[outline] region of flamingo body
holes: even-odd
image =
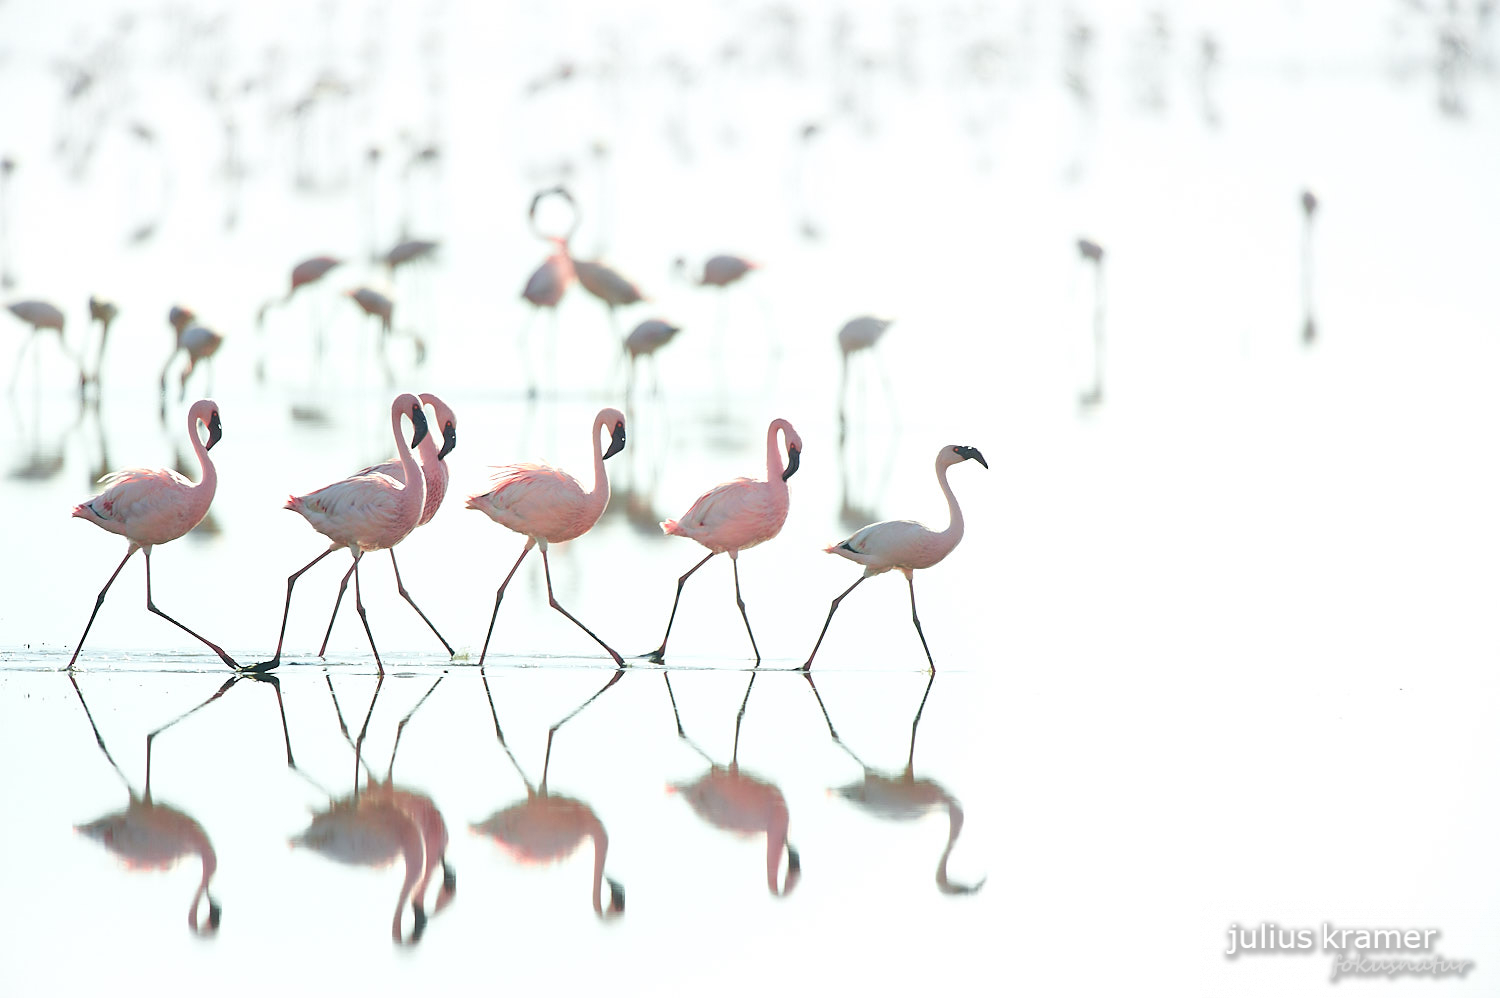
[[[394,269],[405,264],[417,261],[433,254],[439,245],[436,241],[413,239],[401,241],[385,253],[381,259],[388,268]]]
[[[529,864],[553,863],[572,855],[594,829],[603,836],[602,826],[592,809],[576,799],[548,795],[534,797],[497,812],[482,822],[471,825],[472,831],[491,837],[518,862]]]
[[[866,315],[857,317],[846,323],[838,332],[838,342],[842,353],[848,354],[873,347],[880,339],[893,321]]]
[[[424,503],[418,526],[424,525],[431,521],[446,495],[450,479],[449,470],[444,459],[456,445],[456,417],[450,407],[434,394],[422,393],[419,397],[424,405],[433,407],[444,443],[442,450],[438,450],[434,438],[436,434],[427,434],[417,447],[424,485]],[[381,464],[363,470],[357,474],[383,474],[404,483],[404,469],[401,460],[392,459]]]
[[[313,283],[321,279],[331,270],[340,265],[343,261],[339,258],[326,255],[321,255],[303,260],[294,266],[291,273],[289,295],[302,286]]]
[[[48,302],[39,300],[23,300],[7,304],[7,309],[38,332],[43,329],[53,329],[61,335],[64,330],[65,317],[60,309]]]
[[[366,314],[380,318],[384,327],[388,329],[392,321],[394,304],[391,298],[376,290],[366,286],[362,286],[346,293]]]
[[[714,553],[729,552],[733,554],[776,537],[784,523],[789,507],[789,493],[786,480],[798,467],[803,442],[789,422],[778,418],[769,425],[767,441],[767,481],[740,478],[721,484],[701,496],[681,518],[661,523],[665,534],[692,538]],[[784,471],[776,437],[778,430],[785,431],[790,466]]]
[[[571,282],[577,275],[561,240],[554,240],[558,247],[529,278],[522,292],[522,297],[537,307],[554,307],[559,303]]]
[[[650,355],[670,341],[681,329],[657,317],[640,322],[627,336],[624,343],[627,353],[633,358]]]
[[[611,308],[637,303],[645,300],[638,287],[622,275],[604,264],[594,261],[574,260],[572,264],[578,281],[586,291],[598,298]]]
[[[704,285],[725,287],[741,279],[751,270],[758,269],[759,265],[744,258],[733,255],[724,254],[711,257],[705,263],[700,283]]]

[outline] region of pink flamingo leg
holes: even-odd
[[[139,549],[138,545],[132,542],[126,554],[97,596],[95,606],[68,666],[68,671],[72,670],[91,627],[109,589],[133,554]]]
[[[717,552],[711,552],[686,573],[679,578],[673,606],[661,645],[654,651],[645,656],[649,661],[659,664],[664,661],[665,649],[675,617],[683,588],[687,579],[712,558]]]
[[[380,676],[384,677],[384,670],[368,623],[367,614],[362,602],[360,579],[358,572],[358,563],[360,555],[356,554],[354,568],[356,609],[360,617],[372,649]]]
[[[907,571],[906,575],[909,586],[912,609],[912,619],[929,661],[929,674],[935,676],[935,666],[918,618],[915,600],[913,577],[911,573]]]
[[[319,658],[325,657],[326,648],[330,638],[333,625],[349,580],[355,569],[356,561],[342,578],[338,590],[335,603],[328,627],[318,653]]]
[[[550,570],[547,551],[543,549],[541,553],[543,558],[544,566],[544,574],[546,579],[550,606],[560,612],[597,642],[611,657],[617,666],[623,666],[623,660],[619,654],[604,642],[598,636],[558,603],[555,598],[550,577]],[[615,679],[619,678],[618,672]]]
[[[405,588],[399,573],[393,548],[391,548],[390,553],[399,595],[408,602],[432,631],[445,648],[450,658],[454,655],[454,649],[441,634],[423,611],[418,607]]]
[[[731,558],[734,569],[735,593],[737,605],[740,611],[746,627],[756,659],[755,668],[759,666],[761,659],[749,622],[745,604],[742,598],[738,572],[737,553],[731,553]]]
[[[279,666],[288,618],[292,591],[296,581],[303,574],[334,551],[339,549],[340,545],[335,544],[320,554],[305,566],[288,577],[287,586],[287,592],[282,625],[275,654],[272,659],[257,664],[257,668],[263,671],[268,671]]]
[[[503,581],[498,590],[490,624],[482,650],[479,665],[483,666],[498,614],[499,608],[505,591],[520,565],[535,543],[534,539],[528,538],[521,554]]]
[[[808,659],[802,667],[803,672],[810,674],[812,662],[825,636],[832,618],[843,599],[849,595],[867,576],[861,575],[852,585],[832,601],[829,613],[818,639]]]
[[[219,646],[168,615],[155,606],[151,594],[150,546],[142,547],[146,565],[146,581],[147,609],[171,623],[206,645],[217,654],[226,665],[233,669],[238,670],[242,667]]]

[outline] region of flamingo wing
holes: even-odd
[[[873,568],[918,567],[909,563],[915,560],[920,560],[934,535],[933,531],[913,520],[890,520],[867,525],[837,544],[829,546],[826,551]]]
[[[522,533],[548,533],[543,525],[569,517],[585,500],[584,490],[573,476],[550,466],[538,464],[519,464],[498,468],[493,487],[489,492],[471,497],[468,505],[483,511],[497,521]]]

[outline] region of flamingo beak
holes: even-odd
[[[456,429],[453,423],[450,421],[444,424],[443,433],[444,445],[440,450],[438,455],[439,459],[445,458],[456,446]]]
[[[977,448],[966,446],[957,446],[956,451],[962,458],[975,460],[988,470],[988,465],[983,456]]]
[[[623,914],[625,907],[625,895],[623,887],[619,882],[612,879],[607,879],[610,895],[609,913],[613,915]]]
[[[783,481],[788,480],[799,469],[800,463],[800,449],[794,445],[788,447],[788,466],[781,477]]]
[[[617,422],[612,433],[611,443],[607,451],[604,453],[603,458],[608,458],[620,452],[624,448],[626,441],[626,434],[625,427],[623,422]]]
[[[415,448],[428,434],[428,422],[420,404],[413,406],[411,416],[415,430],[410,447]]]
[[[208,426],[209,434],[205,450],[209,450],[222,438],[222,428],[219,413],[216,409],[211,415]]]

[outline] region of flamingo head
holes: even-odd
[[[611,430],[611,442],[602,457],[606,459],[620,452],[624,448],[626,440],[625,416],[617,409],[605,409],[599,413],[597,425],[608,426]]]
[[[209,450],[222,438],[222,428],[219,409],[215,406],[212,410],[207,421],[209,435],[204,450]]]
[[[787,465],[781,477],[783,481],[789,480],[800,467],[800,454],[803,448],[802,438],[788,422],[782,419],[782,423],[787,451]]]
[[[440,427],[443,440],[443,445],[438,454],[439,459],[445,458],[456,446],[456,417],[450,407],[438,397],[431,393],[422,393],[420,398],[424,406],[431,405],[437,417],[437,422]]]
[[[203,895],[208,904],[207,922],[200,928],[198,920],[198,907],[196,897],[194,905],[189,914],[189,926],[191,931],[200,936],[207,937],[215,935],[220,927],[222,907],[212,896],[205,891]]]
[[[393,411],[403,411],[409,414],[414,428],[414,433],[410,445],[414,450],[426,436],[429,429],[428,423],[421,400],[416,396],[409,393],[405,393],[397,398],[393,406]]]
[[[951,465],[970,459],[974,460],[987,469],[988,465],[985,459],[978,449],[971,446],[959,445],[952,445],[944,449],[942,464]]]
[[[787,859],[786,875],[779,897],[788,897],[799,881],[801,873],[800,854],[789,842],[786,847]]]
[[[607,919],[618,917],[624,913],[625,907],[625,895],[623,886],[617,881],[612,878],[606,878],[610,893],[610,901],[607,909],[601,913],[601,917]]]

